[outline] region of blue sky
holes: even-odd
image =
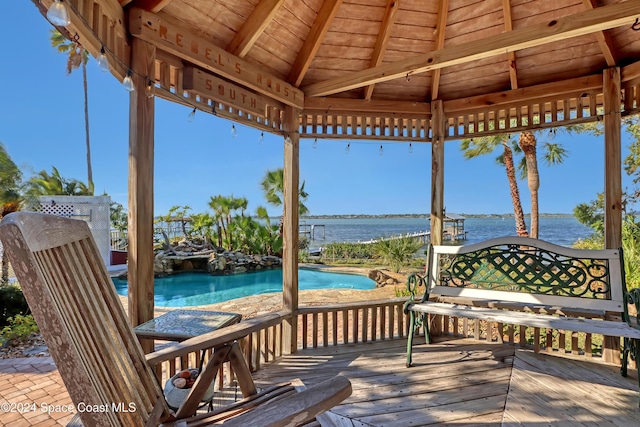
[[[80,70],[65,76],[66,56],[58,53],[50,46],[49,32],[52,27],[29,0],[5,2],[4,33],[14,36],[0,45],[2,91],[0,95],[0,138],[14,162],[22,168],[26,178],[41,170],[56,166],[63,176],[87,181],[84,131],[82,79]],[[156,99],[155,146],[155,215],[164,214],[174,205],[189,205],[195,213],[207,211],[209,198],[218,194],[247,197],[251,213],[260,205],[267,206],[259,184],[266,172],[283,166],[283,146],[281,137],[266,134],[261,145],[259,130],[236,124],[238,137],[232,138],[231,122],[198,112],[192,122],[188,122],[189,108]],[[348,141],[319,140],[317,148],[312,148],[312,140],[302,139],[300,153],[300,172],[310,196],[306,203],[312,214],[361,214],[428,213],[430,208],[431,145],[414,143],[410,154],[408,143],[382,142],[384,154],[380,156],[380,142],[351,142],[349,153],[344,154]],[[96,194],[108,193],[114,200],[126,206],[128,183],[128,121],[129,95],[114,76],[100,71],[92,58],[88,66],[90,123],[93,170]],[[554,141],[562,143],[570,153],[563,165],[548,167],[541,164],[540,212],[569,214],[577,204],[593,200],[603,189],[604,163],[603,139],[582,135],[558,135]],[[445,207],[451,213],[512,213],[512,207],[504,170],[495,163],[495,155],[469,160],[463,159],[458,140],[445,143]],[[519,184],[525,212],[530,211],[529,194],[524,181]],[[267,207],[271,215],[279,215],[281,208]],[[630,186],[630,180],[625,175],[623,186]],[[545,131],[538,142],[543,143],[548,135]],[[623,146],[629,145],[629,137],[624,135]]]

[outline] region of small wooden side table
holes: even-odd
[[[135,327],[134,331],[139,338],[164,340],[171,341],[181,341],[231,325],[239,322],[242,316],[236,313],[220,312],[201,310],[195,310],[179,309],[170,311],[144,323]]]
[[[239,322],[242,318],[241,314],[234,313],[199,310],[178,309],[167,312],[134,328],[134,331],[139,338],[180,342]],[[165,385],[165,396],[170,407],[177,409],[185,399],[188,393],[176,393],[174,389],[168,396],[167,392],[174,387]],[[201,407],[207,405],[211,407],[213,396],[213,387],[210,387],[212,391],[205,396]],[[204,362],[205,350],[203,350],[198,369],[202,372],[202,363]],[[181,364],[185,370],[187,360],[183,359]],[[189,389],[183,389],[188,392]]]

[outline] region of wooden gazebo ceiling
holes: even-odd
[[[621,67],[624,115],[636,112],[640,106],[640,21],[640,0],[206,0],[69,0],[79,11],[90,10],[93,35],[91,50],[99,50],[101,43],[126,63],[131,35],[156,45],[156,75],[150,77],[158,84],[157,94],[208,111],[275,132],[281,132],[281,113],[286,103],[301,109],[301,134],[311,137],[422,140],[429,138],[431,104],[442,99],[450,138],[536,126],[557,126],[573,121],[597,120],[602,102],[603,69]],[[185,79],[217,77],[257,95],[258,102],[245,111],[222,96],[193,89],[193,83],[185,84]],[[245,74],[224,74],[223,66],[245,68],[252,66],[274,80],[282,94],[287,86],[300,89],[296,103],[247,84]],[[181,36],[196,49],[205,49],[205,41],[224,51],[226,62],[211,68],[189,52],[189,46],[177,47]],[[114,67],[114,73],[122,77],[127,67]],[[105,16],[96,20],[97,9]],[[47,7],[53,0],[41,0]]]

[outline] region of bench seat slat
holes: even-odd
[[[608,312],[602,310],[579,308],[564,305],[560,306],[555,305],[533,304],[496,300],[473,299],[461,298],[439,297],[436,302],[462,304],[472,306],[518,311],[576,317],[597,318],[604,319]]]
[[[504,302],[510,302],[554,306],[571,307],[577,309],[582,309],[615,312],[621,312],[624,310],[623,299],[601,299],[577,297],[562,296],[493,290],[451,287],[452,286],[432,286],[430,294],[433,295],[472,299],[476,298],[488,300],[496,300]]]
[[[631,327],[623,322],[556,316],[546,314],[511,311],[480,307],[474,307],[460,304],[444,303],[427,301],[420,303],[409,304],[408,309],[412,311],[442,315],[476,319],[535,327],[574,331],[611,336],[616,336],[640,339],[640,330]]]

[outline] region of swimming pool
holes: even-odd
[[[248,296],[277,292],[282,292],[282,270],[278,269],[257,272],[231,275],[215,276],[204,273],[184,273],[155,279],[154,293],[154,302],[156,306],[169,307],[185,307],[212,304]],[[376,285],[374,281],[365,276],[360,275],[337,273],[307,269],[299,269],[299,290],[328,289],[358,289],[363,290],[374,289]],[[127,296],[127,281],[113,278],[113,282],[119,295]]]

